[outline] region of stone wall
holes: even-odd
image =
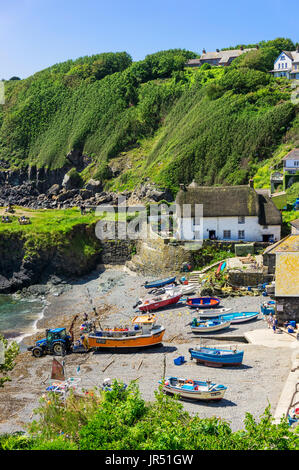
[[[101,241],[101,262],[104,264],[108,264],[117,265],[124,264],[135,254],[136,250],[136,242],[129,240],[108,240],[106,241]]]
[[[287,321],[293,320],[297,323],[299,323],[299,298],[297,297],[275,297],[276,303],[276,312],[279,324],[281,324]]]

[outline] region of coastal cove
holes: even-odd
[[[199,338],[191,334],[186,324],[193,319],[193,314],[184,304],[179,304],[174,307],[157,312],[158,321],[166,327],[163,346],[157,346],[144,351],[115,352],[111,351],[85,354],[73,354],[65,356],[66,376],[74,376],[79,365],[82,387],[89,388],[99,387],[105,377],[119,380],[127,384],[132,380],[137,380],[143,397],[147,400],[153,400],[155,391],[162,376],[165,360],[167,374],[181,374],[180,368],[173,363],[176,356],[183,355],[187,361],[184,367],[187,376],[197,376],[200,380],[209,378],[228,385],[227,397],[218,404],[190,403],[184,402],[184,408],[192,413],[199,413],[200,417],[211,417],[215,415],[232,422],[232,430],[241,429],[246,412],[250,412],[257,420],[270,402],[273,414],[278,403],[283,386],[291,366],[291,350],[287,347],[280,347],[278,355],[276,347],[266,347],[249,344],[242,338],[247,331],[267,328],[265,321],[260,316],[258,320],[240,325],[235,325],[225,333],[216,335],[212,338]],[[132,273],[122,266],[111,266],[99,270],[70,284],[57,286],[62,291],[49,293],[46,297],[47,303],[43,317],[37,324],[38,332],[32,337],[24,338],[24,345],[30,345],[37,339],[44,337],[45,327],[69,327],[75,314],[79,314],[81,321],[84,313],[90,314],[94,305],[100,314],[101,323],[112,327],[119,324],[129,324],[134,314],[133,306],[138,298],[144,294],[144,283],[147,278],[140,274]],[[21,352],[17,359],[15,368],[10,374],[12,379],[0,393],[0,432],[10,432],[26,429],[26,424],[33,419],[32,413],[49,382],[52,360],[52,356],[45,356],[39,359],[33,358],[30,352]],[[244,364],[239,368],[218,369],[201,367],[189,360],[188,348],[197,344],[208,345],[218,344],[236,345],[244,351]],[[236,310],[258,310],[262,298],[249,296],[226,298],[221,303],[224,307],[229,306]],[[76,334],[80,334],[78,328]]]

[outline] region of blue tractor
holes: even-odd
[[[66,328],[57,328],[53,329],[46,329],[46,337],[42,339],[37,341],[35,345],[28,347],[28,350],[31,351],[34,357],[40,357],[47,354],[50,354],[62,356],[72,351],[73,340],[72,336],[67,334]]]

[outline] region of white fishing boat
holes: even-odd
[[[165,393],[169,393],[177,395],[183,398],[187,398],[195,400],[214,401],[218,401],[222,399],[227,389],[224,385],[213,383],[208,380],[206,381],[190,380],[182,378],[172,377],[168,377],[163,380],[160,380],[159,383],[163,385],[163,390]]]
[[[198,315],[203,318],[216,318],[229,312],[233,309],[229,308],[218,308],[220,309],[202,310],[198,310]]]
[[[194,318],[190,325],[191,327],[191,331],[194,333],[212,333],[221,330],[229,328],[231,321],[227,321],[215,319],[207,320],[202,320],[195,318]]]

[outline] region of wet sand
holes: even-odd
[[[245,413],[250,412],[257,420],[270,402],[273,415],[291,366],[291,353],[289,348],[273,348],[245,344],[243,336],[245,332],[258,328],[268,328],[261,315],[258,320],[238,325],[232,325],[230,329],[214,334],[212,338],[193,335],[188,324],[195,314],[182,303],[167,309],[157,312],[158,323],[164,325],[166,329],[162,345],[144,350],[124,352],[103,351],[94,353],[66,355],[65,359],[67,376],[76,376],[76,368],[80,365],[81,386],[86,389],[101,385],[104,378],[118,379],[128,383],[132,380],[137,380],[144,400],[154,400],[154,392],[157,388],[166,362],[166,375],[173,375],[192,379],[209,380],[226,385],[228,389],[223,400],[217,403],[182,401],[185,409],[202,417],[218,416],[230,422],[233,431],[243,428]],[[136,311],[133,307],[138,299],[146,294],[146,290],[142,285],[146,281],[143,276],[125,271],[123,267],[111,267],[113,268],[95,272],[71,285],[57,286],[57,291],[46,296],[48,304],[43,319],[38,322],[39,332],[30,338],[25,338],[24,344],[33,344],[36,339],[44,336],[45,327],[69,327],[75,314],[80,314],[75,329],[75,340],[80,336],[80,325],[84,313],[91,315],[94,306],[98,312],[102,327],[129,324]],[[15,369],[10,374],[12,381],[6,384],[0,391],[0,433],[26,429],[26,425],[32,418],[33,410],[37,408],[40,398],[49,384],[52,360],[52,355],[36,359],[27,351],[19,355]],[[202,345],[235,345],[244,351],[243,365],[235,368],[212,368],[198,365],[190,359],[188,348],[200,343]],[[244,296],[223,299],[222,306],[232,308],[232,311],[258,311],[263,297]],[[173,360],[182,354],[187,362],[181,366],[175,366]]]

